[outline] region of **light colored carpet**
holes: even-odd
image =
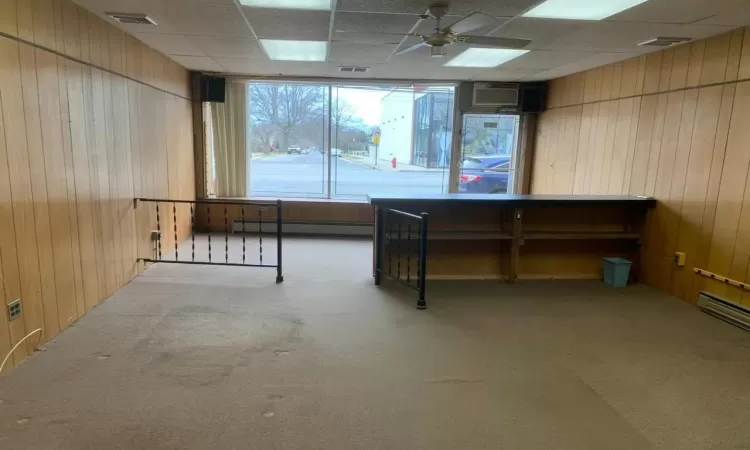
[[[746,448],[750,440],[750,389],[750,335],[674,299],[640,286],[616,290],[596,282],[430,283],[428,290],[429,310],[416,311],[413,294],[391,283],[376,289],[371,280],[371,243],[351,240],[288,239],[285,249],[285,284],[274,284],[274,270],[156,264],[0,381],[0,448],[17,449],[446,449],[667,449]]]

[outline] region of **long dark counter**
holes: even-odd
[[[382,275],[419,286],[422,280],[506,280],[511,283],[518,279],[596,279],[602,277],[602,257],[622,257],[633,261],[632,281],[638,278],[641,243],[644,238],[644,225],[648,211],[657,205],[653,198],[626,196],[523,195],[468,194],[379,195],[369,195],[369,203],[375,207],[376,223],[374,270],[376,284]],[[423,254],[426,261],[424,269],[414,266],[414,262],[421,262]]]
[[[394,194],[380,195],[375,194],[367,196],[371,205],[394,207],[398,205],[407,205],[416,203],[423,204],[441,204],[448,205],[463,204],[497,206],[524,207],[585,207],[600,206],[605,207],[629,205],[641,205],[645,207],[653,207],[656,203],[656,199],[648,197],[617,195],[510,195],[484,194]]]

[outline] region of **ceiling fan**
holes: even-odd
[[[443,57],[447,55],[446,47],[456,42],[472,45],[472,44],[484,47],[491,47],[513,49],[522,49],[532,41],[524,39],[467,35],[463,33],[499,24],[498,20],[492,16],[478,12],[473,13],[444,28],[440,27],[441,20],[447,15],[449,8],[447,4],[429,6],[427,14],[420,15],[421,19],[435,18],[437,23],[434,34],[424,35],[413,33],[399,34],[397,35],[420,37],[423,41],[396,52],[393,56],[401,55],[425,47],[430,47],[430,55],[434,57]]]

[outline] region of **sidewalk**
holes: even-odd
[[[352,155],[342,155],[341,159],[366,166],[376,170],[396,172],[441,172],[448,169],[432,168],[427,168],[419,166],[397,162],[397,167],[393,168],[390,162],[381,160],[375,165],[372,164],[372,160],[368,157],[363,157]]]

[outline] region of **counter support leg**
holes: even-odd
[[[512,235],[508,281],[510,283],[514,283],[517,279],[520,254],[520,249],[522,241],[522,221],[523,213],[521,209],[515,209],[513,212]]]
[[[428,213],[421,213],[422,219],[420,230],[419,253],[418,270],[419,296],[417,304],[417,309],[426,309],[427,307],[425,296],[426,288],[426,272],[427,250]]]
[[[380,208],[376,208],[375,214],[376,216],[375,251],[375,260],[374,285],[380,285],[381,283],[382,262],[383,256],[383,215],[384,211]]]

